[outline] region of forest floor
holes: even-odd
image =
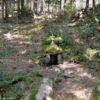
[[[66,60],[64,62],[66,63],[55,66],[41,66],[36,63],[35,60],[37,60],[37,56],[42,54],[42,41],[45,37],[47,34],[45,30],[45,25],[46,27],[47,23],[45,24],[40,22],[39,24],[39,22],[35,24],[34,23],[24,24],[9,24],[11,23],[5,24],[0,24],[0,75],[3,75],[7,77],[8,75],[12,75],[13,79],[12,77],[11,81],[15,79],[16,81],[16,74],[18,77],[22,76],[29,78],[25,80],[30,80],[30,83],[26,82],[24,85],[22,80],[22,82],[19,81],[19,84],[20,83],[17,87],[23,88],[20,90],[22,91],[17,94],[19,97],[20,99],[20,95],[18,94],[22,94],[21,97],[25,99],[22,100],[25,100],[26,96],[32,95],[30,92],[34,90],[34,80],[39,82],[38,83],[40,84],[43,77],[56,78],[59,80],[54,87],[54,94],[53,96],[54,100],[67,100],[69,97],[69,100],[88,100],[92,90],[93,89],[100,84],[100,80],[92,75],[86,67],[84,68],[82,64],[78,64],[74,62],[70,62]],[[9,87],[7,91],[5,91],[6,87],[3,92],[5,94],[2,94],[2,86],[0,86],[0,94],[3,96],[9,97],[10,98],[15,96],[16,92],[16,88],[15,90],[15,91],[10,89]],[[76,33],[80,30],[76,27],[70,27],[69,30],[74,32],[75,33]],[[58,31],[63,31],[64,28],[66,28],[66,26],[63,26],[63,23],[60,23],[60,26],[58,23],[60,30]],[[48,22],[48,25],[53,25],[53,24]],[[78,37],[75,39],[80,41]],[[34,98],[34,96],[33,96],[29,98]],[[31,88],[32,85],[33,89],[33,90]],[[28,75],[31,77],[27,77]],[[9,83],[8,81],[8,83],[6,82],[8,85]],[[33,100],[35,99],[31,99],[29,100]],[[15,86],[16,87],[16,84],[14,84]],[[85,66],[90,66],[88,65],[87,65]],[[13,93],[14,91],[15,93],[15,94]],[[38,87],[39,89],[39,84]]]

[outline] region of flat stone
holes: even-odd
[[[46,100],[44,99],[48,100],[52,100],[52,97],[51,99],[50,95],[53,91],[52,86],[52,81],[50,79],[46,78],[44,78],[39,90],[36,96],[36,100]]]
[[[98,92],[100,92],[100,86],[98,86],[97,89]]]
[[[62,62],[62,55],[60,54],[58,54],[57,59],[58,62],[56,63],[61,64]]]

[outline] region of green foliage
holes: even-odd
[[[61,35],[63,35],[63,39],[62,44],[63,46],[74,45],[74,43],[70,34],[71,33],[65,32]]]
[[[7,47],[7,48],[0,51],[0,58],[9,56],[15,52],[13,48],[11,47]]]
[[[50,6],[50,4],[55,5],[60,4],[60,1],[58,0],[46,0],[46,4],[47,2]]]
[[[86,62],[87,60],[83,53],[78,53],[80,54],[74,55],[74,57],[72,59],[77,62]]]
[[[92,37],[97,33],[96,28],[96,27],[98,24],[98,20],[94,12],[92,11],[88,12],[88,13],[85,17],[82,23],[82,26],[80,27],[81,31],[81,36],[84,38]]]
[[[44,51],[48,53],[59,53],[63,52],[63,49],[61,48],[62,40],[63,42],[62,36],[58,35],[59,36],[55,36],[54,42],[53,44],[51,38],[53,37],[51,35],[47,37],[46,36],[46,40],[45,38],[43,42]]]
[[[62,43],[63,40],[61,36],[59,36],[55,38],[56,43],[58,44]]]
[[[94,89],[91,97],[90,100],[100,100],[100,92],[99,92],[95,89]]]
[[[52,35],[57,36],[62,33],[59,31],[60,26],[57,24],[51,23],[53,24],[47,25],[45,26],[45,30],[48,34],[49,32],[49,36],[50,35],[54,34]]]
[[[72,4],[73,3],[70,3],[66,5],[65,8],[65,12],[70,18],[71,16],[73,11]]]
[[[10,45],[7,45],[4,41],[0,41],[0,58],[4,57],[9,56],[15,52],[14,47]]]
[[[68,46],[65,48],[66,56],[67,54],[67,59],[70,60],[81,63],[81,62],[85,62],[85,64],[88,60],[85,55],[85,52],[83,48],[75,45],[74,46],[72,45]]]
[[[9,90],[4,93],[4,95],[6,98],[10,98],[15,99],[20,95],[21,95],[21,89],[20,84],[15,84],[17,85],[12,86]]]
[[[32,88],[32,90],[31,94],[29,98],[29,100],[36,100],[35,97],[37,93],[42,81],[42,77],[40,77],[36,78],[38,77],[34,78],[35,80],[35,82]]]
[[[98,52],[94,55],[94,59],[98,62],[100,62],[100,52]]]
[[[40,54],[35,54],[32,52],[27,52],[25,55],[27,58],[32,60],[36,62],[36,63],[40,63],[40,62],[42,58]]]
[[[23,97],[23,90],[27,89],[26,88],[26,87],[30,87],[30,83],[31,85],[34,79],[33,90],[32,88],[32,93],[29,100],[36,100],[32,98],[35,98],[35,96],[38,90],[42,80],[43,76],[38,72],[33,73],[29,74],[25,75],[27,74],[21,74],[23,75],[19,74],[12,74],[14,73],[10,74],[6,74],[3,72],[1,73],[0,74],[0,87],[4,86],[3,87],[7,90],[4,92],[3,91],[3,96],[5,96],[7,98],[15,98],[13,99],[19,98],[19,99]],[[22,80],[23,81],[17,81],[19,78],[20,79],[21,78]],[[16,84],[12,84],[12,82],[16,81],[18,82],[14,83]],[[8,87],[5,87],[6,86]]]
[[[94,11],[95,13],[95,18],[96,22],[100,25],[100,11],[98,10]]]
[[[23,77],[16,74],[4,74],[4,72],[1,72],[0,75],[0,86],[9,85],[7,84],[12,84],[12,82],[14,82],[16,80],[23,79]]]
[[[58,83],[59,84],[62,80],[62,79],[56,76],[54,77],[51,78],[51,79],[53,83],[53,88],[55,89]]]
[[[33,59],[36,63],[40,63],[41,59],[41,55],[37,54],[36,53],[33,57]]]
[[[94,67],[95,68],[93,68],[90,70],[92,75],[96,76],[98,73],[98,69]]]

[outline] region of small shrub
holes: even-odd
[[[15,49],[13,47],[6,44],[3,44],[0,50],[0,58],[4,57],[9,56],[15,52]]]
[[[62,44],[64,45],[62,46],[74,45],[74,43],[70,34],[71,33],[65,32],[61,35],[63,35],[62,39],[63,38]]]
[[[98,62],[100,62],[100,52],[98,52],[94,55],[94,59]]]
[[[96,90],[98,89],[94,89],[90,98],[90,100],[100,100],[100,93]]]
[[[29,96],[29,100],[35,100],[36,98],[35,97],[37,93],[42,81],[42,77],[38,77],[38,79],[36,76],[35,82],[32,88],[31,95]]]
[[[28,59],[35,61],[35,63],[39,63],[41,61],[41,57],[42,58],[40,54],[35,54],[31,52],[27,52],[25,55]]]
[[[98,69],[94,67],[95,68],[91,69],[91,74],[95,76],[96,75],[98,74]]]
[[[97,32],[96,27],[98,24],[97,18],[94,12],[95,11],[92,11],[88,12],[87,16],[86,14],[84,20],[83,21],[81,27],[80,25],[81,33],[82,38],[84,38],[93,37]]]
[[[73,3],[69,3],[66,7],[65,5],[65,12],[70,18],[71,16],[73,11],[72,4]]]
[[[86,62],[87,60],[85,56],[83,55],[85,54],[80,53],[76,55],[74,55],[73,60],[77,62]]]
[[[0,58],[10,56],[14,51],[10,48],[8,52],[8,50],[4,50],[0,51]]]

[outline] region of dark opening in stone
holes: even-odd
[[[57,55],[58,56],[57,54],[50,54],[50,60],[49,65],[57,65],[58,63]]]

